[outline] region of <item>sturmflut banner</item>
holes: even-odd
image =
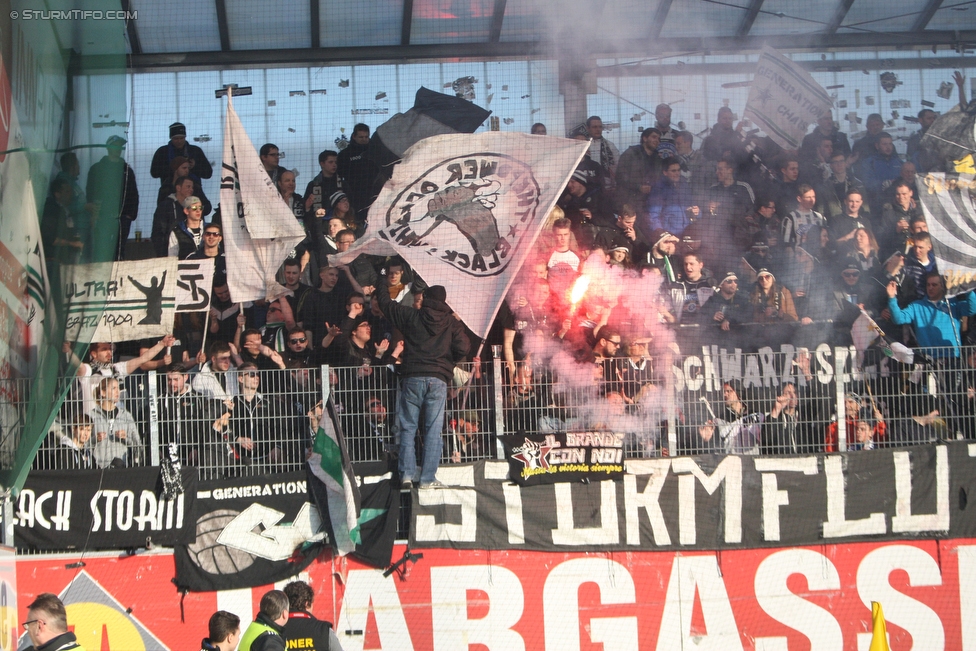
[[[926,218],[939,271],[946,277],[947,294],[951,296],[976,288],[976,214],[971,193],[976,187],[976,177],[970,174],[931,173],[919,176],[920,202]]]
[[[490,132],[482,134],[452,134],[425,138],[408,150],[370,209],[369,226],[359,245],[340,255],[331,256],[335,264],[346,264],[361,254],[400,255],[430,285],[444,285],[448,290],[447,302],[473,332],[484,338],[509,286],[532,247],[547,216],[588,147],[586,143],[566,139],[511,133]]]
[[[744,114],[749,118],[778,144],[787,149],[798,149],[809,127],[831,110],[832,101],[829,95],[813,78],[808,72],[774,49],[765,45],[760,56]]]
[[[840,543],[885,539],[908,539],[930,537],[970,537],[976,534],[976,511],[958,497],[976,491],[976,445],[964,442],[827,455],[819,454],[773,457],[718,455],[628,461],[623,479],[522,487],[509,482],[507,462],[488,461],[439,469],[438,477],[448,488],[419,492],[411,513],[410,546],[550,551],[703,550]]]

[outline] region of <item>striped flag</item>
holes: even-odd
[[[361,541],[359,520],[361,499],[359,491],[331,399],[326,402],[321,421],[314,440],[313,449],[308,461],[309,486],[330,533],[333,547],[340,556],[354,551]]]
[[[976,186],[976,178],[971,174],[930,173],[918,177],[920,189],[920,201],[926,220],[938,269],[946,278],[947,296],[954,296],[976,287],[976,211],[970,193]]]

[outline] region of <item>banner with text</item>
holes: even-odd
[[[956,443],[838,454],[770,458],[732,455],[630,460],[623,479],[533,486],[512,486],[508,478],[508,463],[490,461],[439,469],[438,479],[449,487],[438,491],[421,491],[411,511],[410,546],[476,549],[579,550],[583,551],[746,548],[779,545],[807,545],[859,540],[932,536],[963,537],[976,535],[976,512],[954,496],[976,492],[976,444]]]
[[[598,555],[575,552],[526,553],[522,551],[427,549],[406,576],[388,575],[347,558],[330,557],[309,565],[307,580],[315,592],[312,615],[333,623],[343,650],[426,651],[473,648],[536,651],[568,648],[646,651],[677,649],[740,651],[783,649],[867,650],[871,637],[871,600],[884,604],[891,649],[946,649],[971,651],[976,640],[976,618],[970,616],[976,603],[976,539],[929,539],[900,542],[883,541],[711,552],[640,552]],[[98,650],[106,639],[113,649],[188,649],[188,642],[207,635],[207,619],[219,608],[241,616],[243,629],[254,616],[269,585],[231,593],[204,592],[181,595],[173,589],[174,555],[162,553],[130,557],[86,556],[82,571],[65,571],[64,564],[80,561],[80,556],[27,555],[16,560],[20,577],[44,577],[18,582],[18,604],[30,604],[40,591],[61,594],[80,645]],[[406,550],[398,544],[393,555],[399,559]]]
[[[624,474],[623,447],[627,434],[611,432],[561,432],[547,435],[523,435],[502,437],[506,458],[509,464],[511,481],[523,486],[575,481],[598,481],[604,479],[619,479]]]
[[[176,304],[177,258],[160,258],[147,260],[79,265],[70,266],[64,274],[62,293],[67,307],[66,338],[73,341],[112,342],[162,337],[172,332]]]
[[[163,500],[159,494],[159,467],[131,469],[113,469],[102,471],[33,471],[15,502],[15,537],[18,547],[46,550],[89,549],[121,549],[154,545],[170,545],[192,541],[197,478],[196,469],[186,468],[181,471],[185,493],[172,500]]]
[[[326,537],[318,509],[308,501],[306,477],[304,471],[284,474],[255,476],[201,483],[197,498],[195,540],[175,548],[177,585],[192,591],[227,590],[267,584],[294,576],[311,563],[322,549]]]
[[[744,114],[749,118],[778,144],[786,149],[797,149],[810,127],[831,110],[832,101],[826,90],[804,69],[774,49],[764,45],[758,62]]]

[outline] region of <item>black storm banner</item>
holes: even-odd
[[[620,479],[624,473],[623,448],[626,433],[602,432],[563,432],[543,435],[523,435],[502,437],[506,458],[509,463],[511,480],[522,486],[530,486],[553,483],[585,480]]]
[[[242,588],[269,584],[296,575],[313,561],[323,546],[326,536],[317,508],[308,501],[305,472],[294,472],[201,483],[197,495],[195,538],[175,548],[177,586],[196,592]]]
[[[171,545],[192,541],[197,482],[196,469],[182,469],[184,493],[173,500],[162,500],[159,494],[159,467],[131,469],[111,469],[102,471],[58,470],[32,472],[17,499],[14,518],[16,546],[44,550],[51,550],[144,547],[148,543],[156,545]]]
[[[623,479],[530,486],[514,485],[508,477],[508,463],[489,461],[441,468],[437,476],[448,488],[420,491],[411,511],[410,547],[450,547],[464,549],[519,549],[545,551],[707,550],[804,545],[892,539],[976,536],[976,509],[967,504],[976,497],[976,443],[955,442],[907,448],[787,457],[713,456],[628,460]]]

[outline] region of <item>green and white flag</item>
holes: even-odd
[[[333,404],[330,399],[326,404],[314,441],[312,453],[308,460],[309,486],[323,518],[329,530],[333,546],[339,555],[345,555],[356,550],[357,545],[362,542],[359,527],[361,497],[341,432],[338,428]]]

